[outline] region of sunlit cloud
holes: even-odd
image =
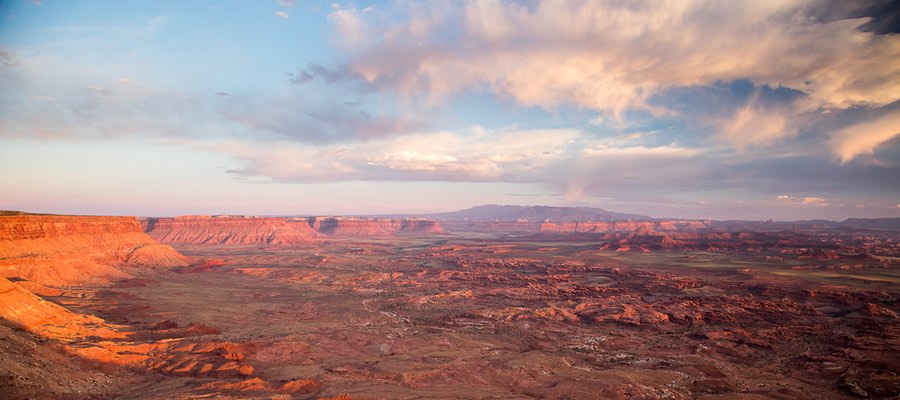
[[[817,196],[795,197],[787,195],[779,195],[775,197],[779,201],[783,203],[799,205],[806,206],[827,206],[832,205],[833,202],[823,197]],[[857,207],[864,206],[861,204],[856,204]]]
[[[334,2],[331,5],[332,10],[328,15],[328,19],[333,23],[337,33],[337,43],[346,49],[351,49],[361,45],[366,37],[368,37],[365,27],[360,19],[360,14],[355,7],[343,7]]]
[[[240,173],[250,176],[262,176],[289,182],[307,182],[353,180],[510,181],[536,181],[541,170],[558,161],[569,157],[569,148],[589,139],[577,130],[492,131],[479,127],[473,127],[463,132],[416,133],[395,138],[347,145],[302,146],[288,142],[262,143],[249,143],[232,141],[218,142],[200,142],[193,145],[199,148],[227,153],[248,163],[248,167]]]
[[[639,1],[465,1],[314,4],[289,0],[278,0],[260,9],[237,3],[219,4],[216,12],[195,15],[174,7],[171,15],[144,14],[97,24],[55,22],[44,17],[65,3],[48,1],[39,9],[26,2],[9,6],[30,23],[14,25],[23,32],[0,36],[0,140],[6,143],[108,145],[125,142],[164,147],[189,157],[223,160],[229,167],[216,169],[224,182],[273,182],[282,185],[362,181],[386,186],[411,183],[528,186],[550,200],[718,209],[724,215],[729,207],[784,210],[818,216],[845,206],[871,214],[895,212],[900,182],[900,36],[865,2],[793,0],[779,2]],[[222,28],[222,17],[239,17],[265,28],[248,35]],[[197,40],[185,44],[182,32],[198,31]],[[290,24],[273,24],[272,16],[286,19]]]
[[[665,106],[647,102],[651,96],[670,87],[705,85],[744,79],[763,86],[790,88],[803,94],[797,101],[770,108],[752,101],[719,125],[721,138],[737,146],[770,145],[798,134],[792,119],[815,110],[885,105],[898,99],[900,84],[895,68],[900,62],[900,37],[859,30],[868,18],[819,20],[813,17],[817,3],[806,1],[739,3],[679,2],[652,2],[632,4],[611,1],[541,2],[528,6],[510,2],[484,0],[464,3],[455,8],[435,7],[433,11],[412,6],[387,29],[377,29],[390,14],[366,17],[354,9],[335,5],[331,16],[337,39],[351,54],[350,68],[361,78],[378,86],[434,101],[468,91],[487,91],[510,98],[523,105],[551,108],[573,105],[619,116],[628,109],[645,109],[665,114]]]
[[[900,135],[900,110],[894,110],[876,119],[858,123],[843,129],[832,135],[830,143],[834,152],[839,158],[841,163],[846,163],[862,154],[872,154],[878,146]]]
[[[755,145],[769,145],[780,141],[785,138],[796,135],[798,129],[791,121],[791,115],[785,115],[787,111],[774,108],[766,108],[760,105],[755,94],[745,106],[739,109],[732,115],[727,115],[718,123],[719,134],[729,143],[739,148]]]
[[[701,153],[697,150],[668,146],[647,147],[639,145],[612,147],[581,131],[570,129],[536,130],[491,130],[475,126],[459,132],[422,132],[389,139],[345,145],[339,144],[315,146],[306,146],[284,141],[260,143],[237,141],[196,141],[181,143],[198,149],[228,154],[246,163],[246,168],[232,172],[249,177],[262,177],[284,182],[317,182],[359,180],[392,181],[505,182],[541,183],[552,187],[562,184],[569,192],[582,181],[592,184],[606,176],[619,180],[633,179],[631,173],[642,174],[676,160],[686,160]],[[647,165],[648,169],[636,169],[627,173],[605,174],[604,169],[618,164],[620,168],[630,165]],[[668,168],[674,174],[684,171],[677,168]],[[671,179],[670,172],[657,174]],[[571,168],[577,164],[582,168]]]
[[[418,13],[385,31],[371,47],[360,50],[352,65],[366,78],[410,92],[439,97],[474,88],[483,88],[511,96],[523,104],[551,107],[563,104],[573,104],[599,110],[620,111],[629,107],[644,106],[648,95],[667,86],[700,85],[748,78],[758,84],[783,85],[807,92],[806,107],[847,107],[859,104],[885,104],[896,100],[900,83],[893,68],[900,55],[900,39],[857,30],[867,19],[852,19],[822,22],[803,17],[808,8],[815,5],[807,1],[719,4],[700,1],[625,5],[619,2],[539,2],[532,7],[512,3],[487,0],[469,2],[455,14],[439,16]],[[355,42],[365,23],[353,9],[336,8],[333,14],[340,39]],[[461,26],[456,35],[439,39],[451,25]],[[438,46],[419,46],[423,42],[442,43]]]

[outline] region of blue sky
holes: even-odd
[[[143,215],[216,214],[352,214],[449,211],[486,203],[594,206],[660,217],[736,219],[795,219],[900,216],[900,49],[895,2],[855,1],[708,2],[528,1],[343,2],[289,1],[5,1],[0,3],[0,208],[40,212]]]

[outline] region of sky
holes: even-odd
[[[444,212],[485,204],[590,206],[657,217],[786,220],[900,216],[900,1],[838,0],[684,1],[371,1],[337,2],[304,0],[186,1],[0,0],[0,209],[77,214],[164,216],[191,214],[330,215]]]

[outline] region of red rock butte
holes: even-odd
[[[445,232],[437,221],[423,218],[410,218],[394,219],[347,217],[309,217],[308,221],[309,225],[318,232],[329,235],[340,236],[390,236],[398,234],[440,234]]]
[[[142,218],[142,226],[146,233],[162,243],[251,245],[256,244],[281,245],[295,245],[314,242],[318,239],[335,236],[381,237],[412,234],[439,234],[445,232],[437,221],[420,218],[387,219],[381,218],[339,217],[312,217],[306,218],[227,216],[182,216],[173,218]]]
[[[293,245],[313,242],[318,235],[305,220],[291,220],[284,218],[250,217],[239,216],[182,216],[174,218],[147,218],[142,220],[142,225],[146,233],[163,243],[222,244],[256,244]]]
[[[44,285],[55,286],[106,283],[113,279],[127,278],[131,275],[118,267],[170,267],[187,265],[188,259],[169,246],[161,244],[144,233],[136,217],[94,217],[43,215],[0,216],[0,276],[31,281]]]
[[[701,220],[666,220],[644,221],[629,221],[614,221],[594,222],[590,221],[582,222],[565,222],[559,223],[549,222],[545,222],[540,225],[540,231],[547,232],[584,233],[617,232],[627,231],[648,230],[660,232],[667,231],[688,231],[709,228],[709,221]]]

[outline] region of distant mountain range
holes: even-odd
[[[600,208],[588,207],[525,206],[511,205],[501,205],[489,204],[453,212],[429,214],[422,215],[422,217],[430,218],[440,221],[517,221],[540,222],[544,221],[561,222],[600,221],[649,220],[653,218],[642,215],[611,212]]]
[[[503,222],[524,221],[535,223],[546,221],[559,223],[570,222],[602,222],[631,220],[638,221],[660,220],[660,219],[638,214],[618,213],[595,207],[528,206],[488,204],[452,212],[410,215],[410,214],[385,215],[380,217],[421,217],[433,219],[443,222],[456,221],[484,221]],[[787,229],[798,226],[807,226],[822,229],[844,229],[900,231],[900,218],[850,218],[843,221],[816,220],[798,221],[709,221],[713,225],[725,227],[734,226],[752,226],[759,229]]]
[[[876,218],[872,219],[854,218],[850,218],[837,224],[843,228],[871,230],[881,230],[900,231],[900,218]]]

